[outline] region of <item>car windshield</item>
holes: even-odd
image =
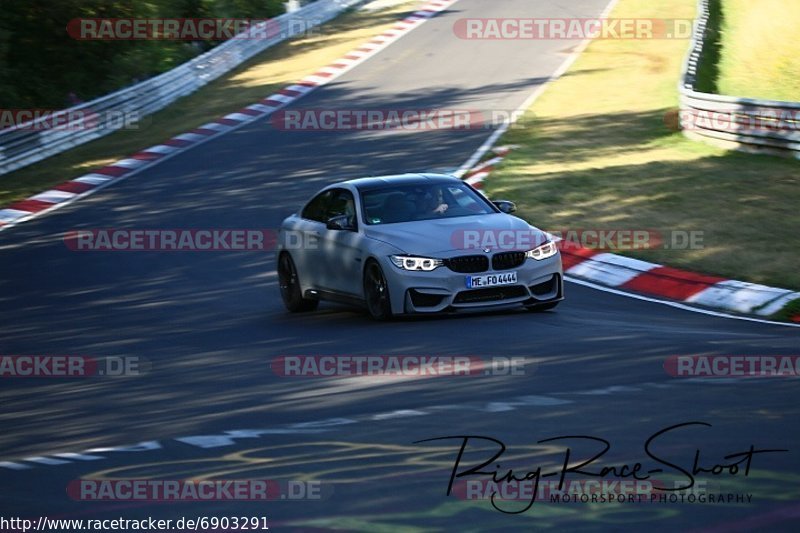
[[[369,225],[377,225],[436,219],[498,213],[489,202],[462,182],[453,182],[391,186],[362,192],[362,203],[365,221]]]

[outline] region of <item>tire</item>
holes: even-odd
[[[554,302],[549,304],[539,305],[530,305],[525,307],[532,312],[542,312],[546,311],[551,310],[557,307],[560,302]]]
[[[380,321],[385,321],[392,318],[391,304],[388,283],[379,264],[375,260],[370,260],[365,267],[363,284],[364,286],[364,296],[368,313],[374,319]]]
[[[278,260],[278,273],[279,285],[282,299],[287,310],[293,313],[308,312],[313,311],[319,306],[319,301],[314,299],[307,299],[302,296],[297,270],[291,256],[287,253],[282,253]]]

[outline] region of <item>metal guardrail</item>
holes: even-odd
[[[800,103],[741,98],[700,92],[696,90],[698,69],[703,57],[705,40],[708,34],[708,24],[710,13],[708,0],[698,0],[698,13],[690,50],[684,63],[682,80],[679,85],[681,126],[686,136],[693,139],[708,141],[726,148],[753,152],[779,154],[800,158]]]
[[[94,100],[0,131],[0,176],[119,130],[126,126],[122,120],[105,121],[96,125],[96,117],[118,117],[134,115],[140,118],[160,110],[182,97],[188,95],[238,66],[260,52],[312,27],[328,21],[346,9],[364,1],[362,0],[318,0],[299,9],[254,26],[197,57],[171,70],[129,87]],[[67,117],[84,117],[95,127],[47,127],[48,122],[55,117],[65,121]]]

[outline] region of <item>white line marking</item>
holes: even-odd
[[[428,412],[416,410],[399,410],[391,412],[376,414],[369,419],[377,421],[416,416],[425,416],[429,414]]]
[[[527,111],[544,92],[549,87],[551,83],[560,78],[578,58],[594,39],[584,39],[575,51],[567,57],[555,73],[546,80],[517,108],[516,112],[512,114],[514,121],[509,118],[493,133],[459,169],[455,174],[458,178],[462,176],[479,162],[478,161],[487,153],[523,112]],[[602,13],[599,18],[607,18],[618,2],[620,0],[611,0]]]
[[[69,453],[61,453],[53,454],[53,456],[71,460],[76,461],[92,461],[104,459],[104,457],[100,456],[93,455],[89,455],[67,452]]]
[[[13,462],[7,461],[2,461],[0,464],[0,468],[5,468],[15,470],[24,470],[31,469],[31,466]]]
[[[59,459],[54,459],[49,457],[39,456],[30,457],[23,459],[24,461],[51,466],[61,465],[70,463],[70,461],[63,460]]]

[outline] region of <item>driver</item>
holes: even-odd
[[[433,214],[442,215],[449,209],[449,206],[444,199],[444,196],[442,188],[438,186],[433,186],[417,197],[417,207],[419,212],[424,215],[429,215]]]

